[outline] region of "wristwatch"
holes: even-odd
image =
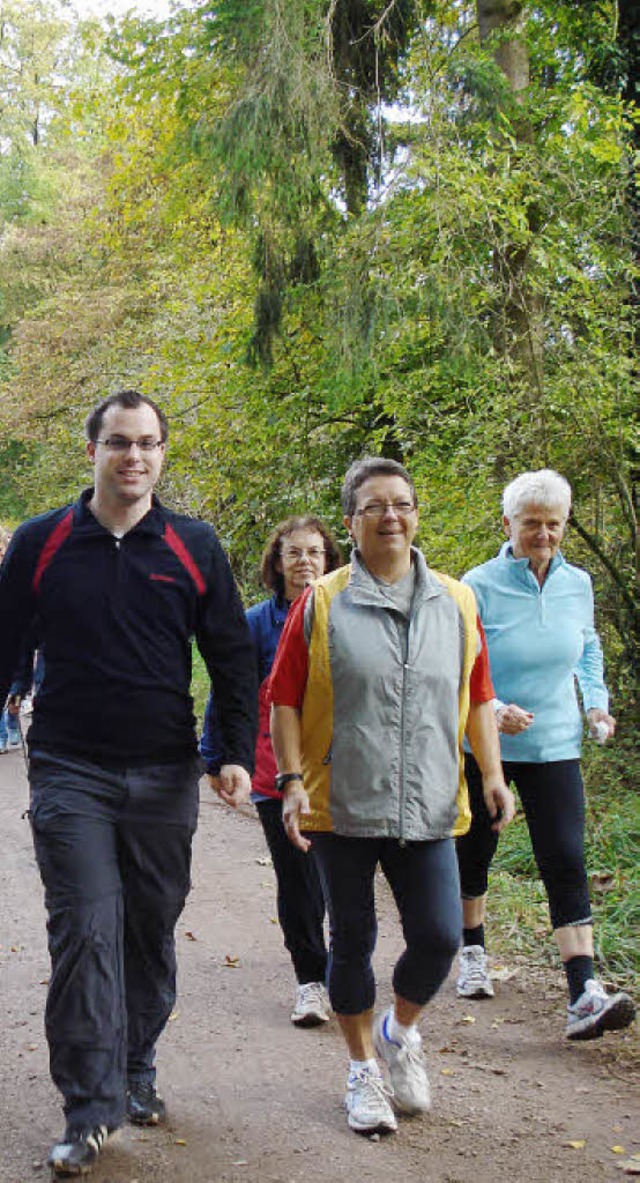
[[[278,792],[283,792],[288,783],[295,781],[303,781],[303,773],[289,772],[276,775],[275,780],[275,786]]]

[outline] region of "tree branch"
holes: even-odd
[[[626,585],[622,574],[606,553],[596,537],[578,521],[572,513],[570,521],[572,526],[600,561],[612,578],[633,618],[640,624],[640,605],[636,601]]]

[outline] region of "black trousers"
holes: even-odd
[[[37,860],[45,890],[51,972],[45,1018],[52,1078],[63,1095],[68,1127],[79,1129],[102,1124],[115,1129],[124,1119],[127,1081],[152,1082],[155,1078],[155,1044],[174,1007],[176,992],[175,926],[189,892],[192,837],[197,824],[200,759],[112,772],[80,760],[34,753],[30,765],[31,799],[30,816]]]
[[[328,955],[324,935],[325,902],[313,851],[306,854],[293,846],[286,834],[282,820],[282,802],[276,798],[257,802],[257,809],[273,863],[277,884],[277,910],[286,948],[290,954],[296,978],[299,984],[325,981]]]
[[[446,978],[460,943],[462,924],[459,877],[453,840],[413,841],[402,844],[395,838],[354,838],[323,832],[311,834],[330,912],[331,940],[329,991],[333,1009],[339,1014],[360,1014],[374,1005],[376,990],[372,959],[377,937],[377,920],[375,902],[375,873],[379,864],[391,888],[400,916],[406,947],[394,965],[393,988],[402,998],[421,1006],[434,996]]]
[[[547,893],[553,928],[591,923],[591,913],[584,853],[585,807],[583,783],[578,759],[541,763],[503,762],[503,770],[507,783],[512,782],[518,790],[525,813],[535,859]],[[468,754],[465,765],[473,822],[468,833],[457,839],[457,850],[463,899],[483,896],[487,890],[489,868],[498,844],[498,836],[492,830],[482,791],[482,778],[476,761]]]

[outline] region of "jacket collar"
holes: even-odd
[[[499,558],[508,563],[509,567],[521,582],[528,584],[533,580],[539,588],[539,586],[526,557],[516,558],[513,553],[511,540],[507,540],[502,546],[499,553]],[[559,550],[551,561],[545,583],[558,568],[566,565],[566,560]]]
[[[353,603],[365,606],[374,606],[392,610],[392,605],[366,566],[358,549],[353,549],[350,566],[349,586]],[[416,577],[413,604],[444,594],[443,586],[430,570],[422,553],[416,547],[411,547],[411,555]]]
[[[102,525],[91,511],[88,504],[94,493],[93,487],[84,490],[73,506],[75,527],[88,535],[111,535],[111,532]],[[145,515],[127,534],[139,533],[150,534],[160,537],[164,532],[166,521],[164,508],[154,493],[151,508]]]

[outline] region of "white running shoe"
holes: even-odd
[[[389,1012],[379,1016],[374,1025],[373,1037],[376,1051],[387,1067],[396,1107],[404,1113],[412,1114],[429,1111],[431,1103],[430,1090],[422,1048],[422,1041],[417,1028],[413,1040],[402,1039],[401,1041],[389,1040],[387,1033],[387,1023]]]
[[[587,979],[583,992],[577,1000],[567,1008],[566,1037],[571,1040],[588,1040],[601,1037],[606,1030],[616,1030],[625,1028],[630,1025],[635,1015],[635,1006],[630,996],[624,992],[608,994],[600,982],[595,979]]]
[[[459,963],[459,973],[456,985],[457,996],[464,998],[490,998],[494,996],[494,990],[488,970],[488,957],[482,945],[472,945],[461,948]]]
[[[318,1026],[329,1021],[330,1017],[330,1005],[328,995],[324,984],[320,982],[310,982],[298,986],[295,1006],[290,1017],[294,1025],[305,1028]]]
[[[347,1111],[349,1127],[361,1134],[390,1133],[397,1131],[397,1121],[390,1102],[391,1092],[385,1084],[379,1072],[363,1066],[358,1071],[349,1073],[344,1103]]]

